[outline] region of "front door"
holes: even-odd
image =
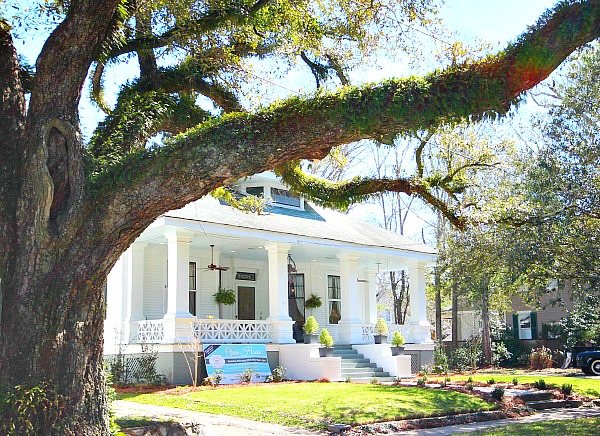
[[[241,320],[255,320],[255,287],[238,286],[238,314],[237,318]]]
[[[289,274],[288,281],[288,303],[289,315],[295,322],[293,326],[293,336],[296,342],[303,342],[303,328],[305,321],[305,309],[304,305],[305,301],[305,297],[304,274]]]

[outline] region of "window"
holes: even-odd
[[[197,279],[197,273],[196,262],[189,262],[189,311],[191,315],[196,316],[196,301]]]
[[[537,339],[537,312],[519,312],[513,315],[513,328],[515,331],[515,337],[519,339]]]
[[[292,194],[287,190],[275,188],[271,188],[271,195],[273,202],[281,205],[292,206],[298,208],[301,206],[300,198]]]
[[[264,197],[264,188],[262,187],[247,187],[246,189],[246,193],[249,195],[257,196],[258,197]]]
[[[329,324],[337,324],[341,318],[341,296],[340,277],[336,276],[328,275],[328,294]]]

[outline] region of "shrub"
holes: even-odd
[[[474,340],[470,340],[454,350],[450,355],[448,361],[450,368],[460,371],[464,371],[470,368],[474,368],[477,364],[478,356],[480,354],[481,348],[480,343]]]
[[[388,329],[386,321],[382,318],[378,318],[375,326],[375,330],[376,334],[381,335],[387,335],[388,331]]]
[[[515,385],[515,386],[519,384],[519,382],[518,378],[514,377],[512,381],[513,385]]]
[[[272,370],[271,380],[274,382],[282,382],[286,374],[286,369],[282,366],[279,365]]]
[[[238,375],[240,382],[240,383],[245,384],[250,383],[252,380],[253,372],[254,372],[252,368],[247,368],[247,369],[242,372],[242,373]]]
[[[401,332],[397,331],[394,331],[391,341],[391,345],[396,347],[405,345],[405,339]]]
[[[319,325],[315,318],[312,315],[307,318],[303,328],[305,334],[310,335],[314,334],[318,331],[319,327]]]
[[[504,388],[500,387],[495,387],[493,391],[491,393],[492,398],[497,399],[495,400],[501,401],[503,397],[505,392]]]
[[[345,378],[345,382],[347,383],[351,383],[351,378],[352,377],[348,376]]]
[[[29,387],[17,386],[10,390],[0,389],[0,434],[13,435],[38,435],[42,429],[52,428],[60,434],[58,424],[63,417],[66,400],[58,395],[46,384]]]
[[[447,382],[444,380],[443,380],[439,382],[439,384],[441,388],[445,388],[447,386]]]
[[[326,328],[323,328],[320,335],[319,339],[320,343],[326,347],[332,347],[334,343],[332,337]]]
[[[486,382],[491,385],[495,384],[495,379],[493,378],[490,379]]]
[[[425,381],[427,381],[423,378],[418,378],[417,381],[417,386],[420,387],[425,387]]]
[[[552,354],[551,350],[543,346],[532,350],[529,359],[529,364],[530,368],[538,370],[542,369],[551,368],[553,364]]]
[[[466,388],[467,390],[472,391],[474,388],[473,382],[472,384],[471,382],[466,384]]]
[[[446,355],[442,346],[439,345],[434,348],[434,372],[438,374],[445,373],[448,371],[448,359]]]
[[[473,383],[473,379],[470,375],[467,380],[467,383]]]
[[[396,376],[396,377],[393,378],[393,384],[396,385],[400,385],[401,381],[402,383],[402,378]]]
[[[491,362],[492,366],[499,366],[509,363],[513,355],[507,348],[503,342],[492,342],[492,360]]]
[[[568,384],[566,383],[561,386],[561,392],[564,396],[568,396],[572,394],[573,388],[572,384]]]
[[[533,384],[534,388],[541,390],[547,389],[546,388],[547,386],[545,380],[543,379],[542,379],[535,381]]]
[[[370,383],[374,385],[379,385],[380,383],[379,379],[375,376],[374,375],[371,379]]]

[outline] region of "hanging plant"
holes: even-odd
[[[310,309],[316,309],[320,307],[321,307],[322,303],[320,296],[314,293],[311,293],[311,296],[305,302],[305,308]]]
[[[235,304],[236,300],[236,295],[234,290],[232,289],[218,289],[220,290],[216,293],[212,295],[214,296],[216,302],[222,304],[227,305],[231,305]]]

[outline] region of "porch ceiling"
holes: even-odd
[[[413,264],[417,259],[431,262],[431,255],[423,259],[411,253],[406,254],[399,251],[382,247],[372,247],[338,243],[334,241],[319,241],[296,237],[292,235],[260,234],[265,232],[230,229],[223,229],[213,228],[209,225],[201,225],[197,223],[192,223],[183,230],[181,226],[159,221],[144,231],[137,241],[145,243],[167,245],[165,234],[170,231],[184,231],[191,236],[190,249],[202,251],[207,259],[210,255],[210,245],[215,244],[215,261],[220,256],[220,263],[227,266],[231,258],[260,261],[267,261],[268,255],[264,245],[275,242],[291,243],[290,253],[295,263],[338,264],[338,255],[358,255],[358,263],[360,268],[376,271],[386,271],[407,268]]]

